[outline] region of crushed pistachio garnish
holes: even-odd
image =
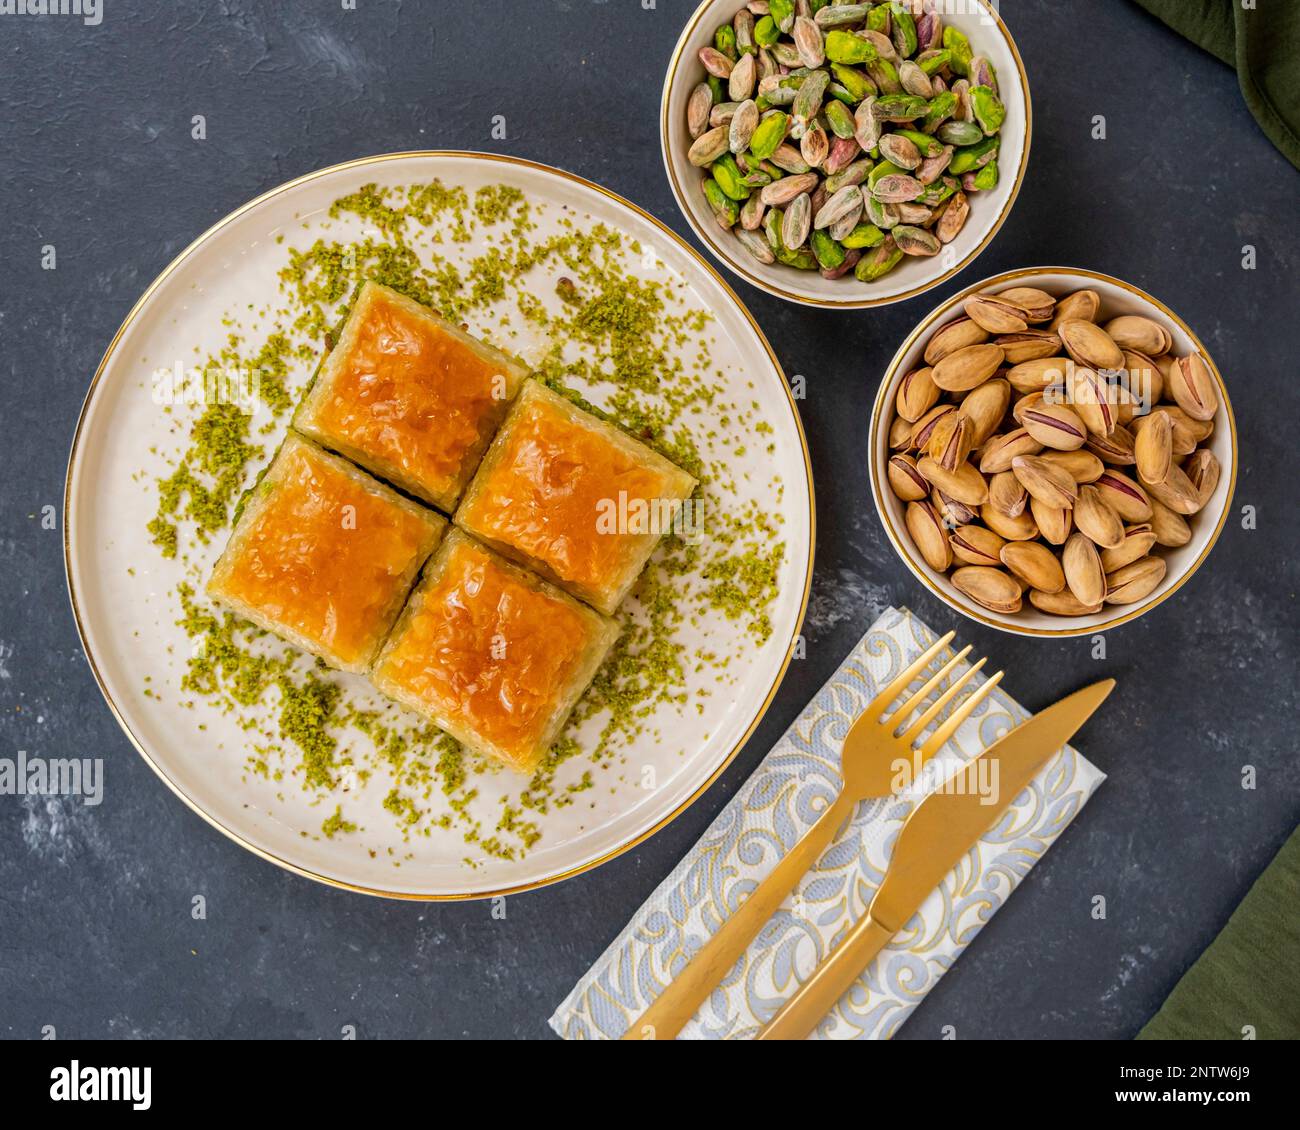
[[[158,507],[148,529],[162,556],[180,560],[188,579],[175,586],[179,622],[192,642],[179,687],[189,704],[227,711],[249,734],[244,773],[279,788],[297,788],[334,810],[320,823],[321,836],[365,838],[347,809],[352,789],[381,787],[382,806],[405,841],[455,834],[479,856],[518,860],[543,837],[545,815],[583,801],[604,774],[616,785],[630,741],[650,729],[660,706],[702,710],[707,690],[690,690],[689,675],[709,667],[724,682],[728,657],[680,647],[681,629],[725,616],[762,644],[773,632],[768,616],[785,552],[779,518],[751,502],[735,504],[729,462],[772,429],[753,402],[737,398],[709,352],[710,314],[690,306],[684,282],[643,279],[628,269],[646,250],[614,229],[567,213],[553,235],[538,238],[534,204],[519,189],[501,184],[469,192],[436,182],[402,187],[366,186],[333,202],[329,216],[360,218],[368,234],[352,242],[321,235],[303,249],[284,242],[278,305],[259,314],[257,332],[228,316],[228,342],[204,366],[257,372],[257,405],[199,404],[178,421],[183,443],[154,485]],[[475,804],[483,774],[503,772],[396,705],[353,702],[335,672],[202,597],[211,557],[210,543],[232,524],[241,497],[282,434],[288,415],[328,349],[353,292],[371,278],[428,305],[508,350],[515,339],[546,342],[528,361],[545,384],[646,443],[701,480],[693,503],[704,505],[707,538],[668,534],[638,587],[639,606],[562,736],[530,779],[504,797],[494,817]],[[598,719],[595,741],[579,742],[575,731],[587,720]],[[550,310],[537,296],[542,286],[556,290],[563,301]],[[781,483],[773,476],[769,497],[780,499]],[[258,411],[271,421],[254,431]],[[483,250],[465,260],[464,244]],[[458,247],[456,263],[441,253]]]

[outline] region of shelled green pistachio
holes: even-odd
[[[722,226],[734,212],[733,230],[754,232],[726,202],[746,204],[755,188],[763,191],[762,207],[783,212],[778,228],[765,221],[767,249],[747,237],[740,241],[754,257],[837,278],[849,274],[866,283],[883,277],[907,256],[933,257],[959,236],[971,213],[971,196],[997,186],[1000,134],[1006,115],[993,66],[931,6],[899,1],[858,3],[851,0],[752,0],[716,29],[711,44],[697,53],[704,72],[689,97],[686,110],[691,163],[710,172],[704,188],[711,209]],[[1198,372],[1180,380],[1187,401],[1199,409]],[[1145,353],[1150,340],[1129,335],[1124,347]],[[795,187],[783,182],[809,176]]]

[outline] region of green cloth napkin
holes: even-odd
[[[1300,831],[1298,827],[1242,901],[1218,937],[1185,974],[1157,1014],[1139,1033],[1137,1039],[1242,1039],[1245,1026],[1254,1027],[1256,1039],[1300,1039]]]
[[[1176,31],[1236,69],[1245,101],[1264,132],[1292,164],[1300,168],[1300,3],[1295,0],[1135,0],[1139,4]]]

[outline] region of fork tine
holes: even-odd
[[[888,705],[903,692],[915,677],[928,667],[936,655],[946,647],[955,636],[955,631],[950,631],[941,637],[912,664],[872,700],[862,715],[878,721]]]
[[[986,658],[981,658],[947,688],[941,696],[901,735],[900,740],[910,746],[934,719],[959,693],[966,684],[986,663]]]
[[[913,710],[918,709],[943,680],[955,669],[972,649],[970,644],[949,660],[917,691],[892,712],[888,720],[893,725],[903,722]]]
[[[934,755],[983,700],[988,697],[1002,679],[1005,672],[999,670],[959,705],[950,716],[931,736],[920,749],[921,762]]]

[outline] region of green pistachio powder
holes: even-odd
[[[763,442],[773,431],[750,404],[726,402],[724,375],[710,358],[704,335],[711,316],[686,309],[670,285],[633,278],[619,265],[626,252],[640,256],[641,246],[599,223],[584,230],[568,216],[559,235],[534,241],[533,206],[516,187],[495,186],[468,193],[436,182],[399,188],[366,187],[333,203],[330,217],[359,216],[380,236],[346,244],[321,238],[304,250],[289,249],[279,277],[281,307],[258,312],[276,325],[261,341],[247,341],[237,319],[227,318],[228,341],[207,367],[260,372],[259,394],[273,420],[254,435],[252,415],[234,404],[213,402],[189,408],[196,417],[176,422],[183,437],[169,476],[157,481],[158,506],[148,532],[164,557],[181,559],[189,578],[176,586],[181,624],[193,643],[179,689],[192,709],[201,698],[234,715],[250,737],[246,771],[281,788],[300,788],[331,812],[319,829],[325,837],[366,832],[344,817],[348,792],[379,774],[390,789],[383,804],[407,841],[443,830],[461,834],[477,855],[518,859],[542,836],[537,817],[577,802],[601,771],[617,770],[626,742],[651,727],[659,703],[688,704],[687,670],[714,669],[723,680],[728,659],[703,649],[692,656],[677,646],[680,626],[723,614],[761,642],[770,637],[769,609],[784,551],[778,520],[751,503],[739,511],[709,504],[727,493],[726,466],[702,454],[701,445],[745,453],[739,436]],[[366,277],[383,283],[459,321],[496,322],[498,340],[517,338],[509,305],[551,345],[533,375],[585,408],[617,424],[699,478],[709,537],[691,541],[670,533],[639,585],[643,613],[631,620],[561,738],[526,785],[505,798],[495,827],[470,813],[478,774],[501,770],[394,705],[379,711],[352,704],[331,670],[202,597],[209,543],[227,529],[255,468],[273,445],[258,440],[277,431],[331,340],[355,286]],[[526,285],[529,274],[560,271],[561,312],[548,312]],[[612,384],[607,410],[595,409],[570,386]],[[485,249],[464,268],[439,254],[438,248],[473,243]],[[603,720],[594,747],[583,749],[572,735],[577,723],[596,716]],[[586,762],[578,782],[559,787],[556,769],[574,758]]]

